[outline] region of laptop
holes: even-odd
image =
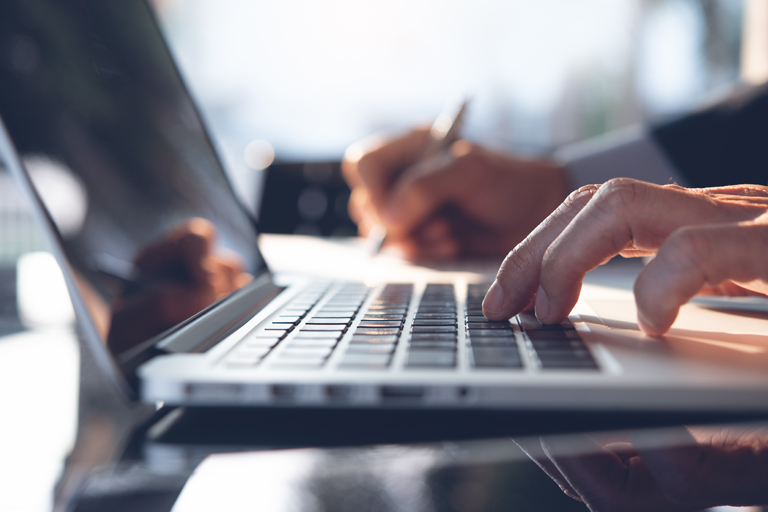
[[[631,291],[606,285],[624,279],[604,272],[586,290],[569,320],[559,325],[542,325],[528,312],[504,322],[488,322],[482,315],[481,302],[489,283],[482,278],[394,280],[390,282],[315,279],[310,276],[281,276],[270,272],[259,249],[257,226],[232,189],[200,115],[181,78],[148,5],[142,0],[7,0],[0,7],[0,149],[4,163],[31,199],[65,276],[83,337],[106,375],[135,400],[190,406],[545,410],[720,411],[768,412],[768,317],[762,312],[727,311],[714,306],[686,306],[673,330],[663,339],[646,339],[636,328]]]

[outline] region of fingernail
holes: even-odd
[[[548,319],[550,306],[548,298],[545,292],[541,286],[538,289],[535,302],[535,314],[540,323],[547,323],[546,320]]]
[[[496,314],[503,312],[504,292],[501,286],[497,280],[495,280],[487,292],[482,304],[483,313]]]

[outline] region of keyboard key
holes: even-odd
[[[487,322],[489,321],[485,316],[481,315],[468,315],[466,319],[468,323],[469,322]],[[508,320],[506,323],[509,324]]]
[[[468,331],[470,338],[479,337],[514,337],[514,333],[511,329],[507,330],[507,329],[502,330],[500,329],[469,329]]]
[[[360,322],[359,327],[368,328],[394,327],[400,327],[402,322],[394,320],[390,320],[386,321],[387,320],[376,321],[364,320]]]
[[[300,332],[327,331],[336,331],[343,332],[346,328],[346,324],[332,324],[330,325],[306,325],[300,329]]]
[[[469,329],[488,329],[507,330],[511,330],[511,325],[507,322],[468,322],[467,325]]]
[[[472,346],[516,346],[517,344],[515,337],[476,337],[472,336],[470,340]]]
[[[440,319],[451,319],[456,320],[456,313],[419,313],[421,312],[415,314],[414,318],[419,320]]]
[[[456,345],[456,341],[414,341],[412,340],[410,344],[412,349],[425,350],[431,350],[435,349],[442,350],[450,350],[455,349]]]
[[[341,331],[301,331],[296,334],[295,339],[332,339],[337,340],[341,338],[344,333]]]
[[[557,340],[580,339],[580,336],[576,330],[559,330],[555,331],[541,330],[538,331],[534,330],[530,330],[525,332],[531,340]]]
[[[384,368],[388,366],[391,359],[389,354],[353,354],[346,353],[342,359],[339,366],[343,368],[357,367],[376,368]]]
[[[542,361],[542,369],[592,369],[597,370],[598,366],[593,360],[589,359],[590,360],[554,360]]]
[[[373,345],[367,344],[353,344],[349,345],[346,354],[391,354],[395,349],[396,345],[393,343],[391,344],[377,344]]]
[[[494,368],[522,368],[522,362],[517,349],[513,347],[473,347],[472,351],[475,367]]]
[[[335,314],[342,315],[350,317],[355,316],[357,313],[358,309],[340,308],[321,308],[316,314],[326,314],[330,313]]]
[[[335,313],[325,313],[319,312],[312,315],[312,319],[326,319],[333,320],[331,319],[342,320],[349,320],[353,319],[356,315],[345,312]]]
[[[433,308],[450,308],[455,309],[456,303],[452,301],[428,301],[422,300],[419,305],[419,310]]]
[[[391,307],[375,306],[371,306],[368,310],[369,313],[379,313],[396,314],[400,314],[404,315],[407,311],[407,307]]]
[[[381,335],[397,335],[399,332],[399,328],[357,328],[355,331],[355,335],[372,335],[376,336]]]
[[[413,333],[451,333],[456,332],[456,326],[421,326],[415,325],[411,328]]]
[[[400,320],[404,318],[404,315],[396,314],[377,314],[367,313],[363,318],[364,321],[392,320]]]
[[[591,359],[591,356],[589,352],[585,347],[581,349],[569,349],[565,350],[561,349],[547,350],[541,350],[537,349],[536,352],[539,357],[542,361],[547,360],[580,360]]]
[[[333,348],[331,347],[299,347],[289,346],[279,356],[280,358],[303,359],[326,358],[331,352]]]
[[[447,326],[456,327],[456,319],[414,319],[413,324],[415,326]]]
[[[410,337],[411,341],[454,341],[458,338],[456,333],[414,333]]]
[[[349,321],[343,319],[335,318],[330,319],[324,318],[320,318],[312,317],[306,322],[307,326],[328,325],[332,325],[343,326],[341,328],[348,326]]]
[[[372,307],[393,308],[406,308],[410,305],[410,300],[400,301],[396,301],[375,301],[372,303]]]
[[[421,350],[411,349],[408,355],[406,366],[410,367],[452,368],[456,366],[456,353],[452,350]]]
[[[354,334],[350,341],[351,344],[392,344],[397,343],[398,336],[394,335],[374,336],[362,335]]]
[[[549,325],[542,324],[538,321],[533,313],[529,312],[519,313],[517,317],[524,331],[531,330],[555,330],[574,329],[573,324],[567,319],[563,322],[559,324],[547,324]]]
[[[327,359],[309,360],[303,360],[281,359],[271,364],[271,368],[279,370],[301,370],[320,369],[324,364]]]
[[[540,340],[532,340],[533,347],[538,351],[554,350],[581,349],[586,347],[581,340]]]
[[[333,338],[319,339],[313,339],[311,338],[307,339],[299,338],[290,341],[288,347],[335,347],[339,340]]]

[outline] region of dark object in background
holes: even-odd
[[[356,226],[349,217],[347,207],[350,190],[341,176],[340,161],[323,162],[275,163],[266,170],[266,177],[259,215],[259,231],[265,233],[278,233],[329,236],[354,236],[357,232]]]

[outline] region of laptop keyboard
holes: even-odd
[[[466,308],[460,312],[453,284],[427,284],[413,314],[409,316],[415,288],[412,284],[387,284],[368,306],[364,307],[374,289],[362,283],[319,283],[306,289],[289,303],[267,324],[248,334],[223,361],[227,366],[240,368],[267,365],[272,369],[315,370],[326,368],[387,370],[397,367],[406,371],[416,369],[455,370],[463,367],[476,371],[519,371],[527,367],[544,371],[557,370],[598,370],[598,365],[570,321],[552,325],[541,325],[532,312],[524,312],[509,321],[491,322],[482,315],[482,302],[489,284],[471,284],[467,286]],[[466,350],[459,343],[464,338]],[[461,365],[461,353],[466,361]]]

